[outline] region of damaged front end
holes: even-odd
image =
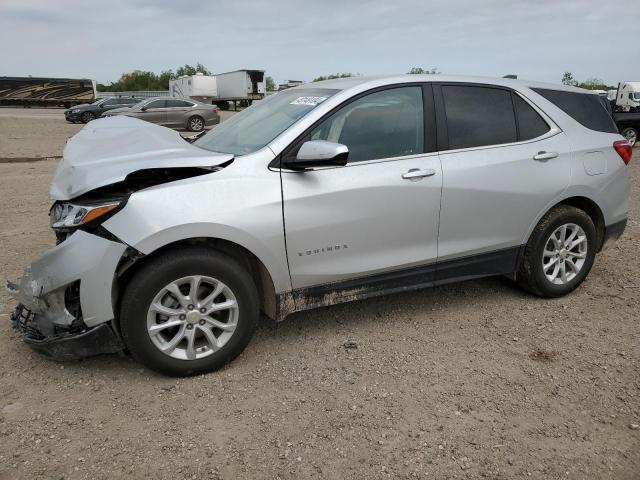
[[[7,292],[19,302],[11,317],[12,325],[21,335],[26,343],[36,351],[60,360],[71,360],[104,353],[114,353],[123,349],[124,345],[113,328],[112,290],[116,269],[127,247],[123,244],[82,231],[75,231],[66,240],[47,252],[26,268],[19,284],[7,282]]]
[[[55,201],[49,213],[52,228],[56,236],[56,246],[46,252],[27,267],[19,284],[7,282],[7,290],[19,303],[11,317],[13,326],[33,349],[55,358],[65,360],[120,351],[125,347],[114,326],[119,266],[138,256],[138,252],[102,225],[125,208],[131,196],[138,191],[211,173],[223,169],[233,161],[233,155],[213,153],[188,144],[175,132],[140,120],[117,117],[113,119],[94,121],[69,140],[51,185],[50,195]]]

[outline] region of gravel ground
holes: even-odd
[[[623,237],[613,248],[599,255],[587,281],[569,297],[545,301],[521,292],[504,279],[494,278],[352,303],[296,314],[278,326],[264,319],[247,351],[218,373],[187,379],[170,379],[148,371],[124,355],[104,356],[73,363],[56,363],[31,352],[10,329],[8,315],[14,304],[3,291],[0,299],[0,479],[226,478],[323,478],[336,479],[435,478],[640,479],[640,332],[640,182],[640,157],[631,162],[632,188],[630,222]],[[24,264],[54,243],[47,216],[47,190],[56,162],[0,164],[1,272],[10,279],[20,276]],[[0,123],[0,140],[5,138],[5,123]],[[54,132],[51,119],[41,122]]]
[[[0,108],[0,160],[20,158],[25,159],[33,159],[45,157],[58,157],[62,155],[62,150],[67,139],[79,131],[85,125],[68,123],[64,118],[63,109],[43,108]],[[221,112],[221,117],[223,121],[235,112]],[[182,136],[193,135],[193,132],[181,131]]]

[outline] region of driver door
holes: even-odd
[[[157,124],[164,124],[166,121],[166,100],[154,100],[148,104],[145,111],[138,112],[136,116],[141,119]]]
[[[432,284],[437,252],[437,242],[442,176],[440,161],[435,146],[435,125],[431,86],[414,85],[382,89],[351,100],[317,124],[305,138],[299,140],[285,155],[294,155],[305,140],[328,140],[346,145],[350,151],[347,166],[300,171],[281,170],[286,245],[295,301],[301,302],[300,292],[306,291],[305,304],[297,308],[309,308],[309,291],[325,295],[317,301],[324,304],[339,302],[342,295],[370,296],[378,292],[399,290],[412,286],[427,286]],[[332,290],[340,293],[328,297]]]

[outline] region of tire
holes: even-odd
[[[628,128],[624,128],[621,132],[621,135],[625,137],[630,143],[632,147],[635,146],[637,139],[638,133],[636,129],[631,127],[626,127]]]
[[[188,121],[187,122],[187,129],[190,131],[194,132],[198,132],[202,131],[205,127],[205,122],[203,118],[199,116],[193,115],[195,116],[190,117]]]
[[[583,210],[567,205],[558,205],[545,214],[533,231],[525,247],[523,258],[516,276],[516,280],[522,288],[534,294],[544,298],[551,298],[563,296],[571,292],[583,282],[593,265],[597,248],[597,237],[595,227],[592,220]],[[572,249],[568,250],[562,247],[563,242],[558,242],[558,235],[562,241],[562,226],[566,227],[566,236],[570,238],[571,233],[575,231],[577,235],[570,241],[574,243],[584,236],[584,241]],[[552,265],[545,271],[543,261]],[[552,280],[548,277],[557,272],[557,277]],[[551,238],[552,234],[556,235],[556,242]],[[572,266],[579,266],[577,273]],[[562,268],[566,273],[563,279]],[[550,255],[553,250],[558,253]]]
[[[217,370],[238,356],[246,347],[253,335],[259,316],[259,300],[256,286],[247,270],[232,258],[213,250],[201,247],[185,247],[178,250],[167,251],[153,258],[136,272],[127,286],[122,299],[120,311],[120,326],[124,342],[135,358],[149,368],[171,376],[191,376]],[[222,285],[227,289],[213,299],[211,305],[221,305],[235,302],[236,306],[226,310],[222,309],[206,316],[209,320],[232,331],[223,331],[204,321],[205,315],[199,316],[201,301],[208,296],[215,296],[214,290]],[[197,289],[204,293],[196,294],[196,307],[192,309],[180,303],[174,289],[165,290],[171,283],[180,285],[181,300],[192,301],[183,292],[190,294],[193,288],[191,281],[201,275]],[[204,331],[208,328],[220,344],[215,349]],[[157,311],[158,307],[171,313],[184,312],[178,316],[166,317]],[[180,284],[185,278],[191,279],[185,284]],[[152,337],[151,329],[159,330]],[[212,283],[210,290],[206,290],[208,282]],[[178,326],[165,327],[171,322]],[[189,358],[189,344],[193,356]],[[166,348],[166,354],[161,348]]]
[[[83,112],[81,115],[81,119],[82,123],[86,124],[95,119],[95,115],[92,112],[88,111],[87,112]]]

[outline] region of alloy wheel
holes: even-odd
[[[637,134],[636,130],[632,128],[628,128],[623,131],[623,133],[624,137],[628,140],[632,147],[634,146],[637,140]]]
[[[574,223],[568,223],[558,227],[547,240],[543,251],[542,260],[543,271],[548,281],[557,285],[563,285],[572,281],[578,274],[584,266],[588,247],[587,237],[582,227]]]
[[[165,286],[156,294],[149,307],[147,315],[147,331],[154,345],[163,353],[173,358],[183,360],[196,360],[209,356],[224,346],[232,336],[238,323],[239,309],[236,297],[230,288],[222,282],[212,277],[196,275],[179,278]]]
[[[191,121],[191,129],[194,131],[199,131],[204,127],[203,122],[200,118],[193,118]]]

